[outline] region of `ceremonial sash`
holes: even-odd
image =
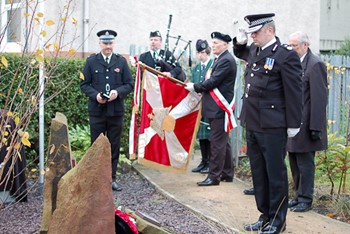
[[[228,102],[217,88],[213,88],[215,89],[209,91],[209,92],[211,96],[219,107],[223,110],[225,111],[225,120],[224,129],[227,133],[234,128],[238,126],[234,117],[233,111],[235,107],[235,95],[233,98],[230,104]],[[205,78],[206,80],[210,78],[212,68],[209,68],[206,74]]]

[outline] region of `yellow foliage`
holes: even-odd
[[[36,53],[40,55],[41,54],[43,53],[43,50],[38,49],[37,48]]]
[[[6,56],[2,56],[1,58],[1,62],[7,69],[8,67],[8,62],[6,58],[4,57]]]
[[[57,51],[58,53],[59,49],[59,45],[56,41],[54,44],[55,51]]]
[[[72,18],[72,23],[75,25],[79,24],[78,23],[77,19],[73,17]]]
[[[9,134],[9,132],[8,131],[4,131],[3,134],[3,136],[8,136]]]
[[[41,12],[38,12],[37,15],[39,18],[43,17],[45,15]]]
[[[29,17],[31,15],[28,13],[24,13],[25,18],[26,17]]]
[[[23,91],[21,87],[18,88],[18,93],[21,94],[23,94]]]
[[[8,117],[12,117],[13,116],[13,112],[9,111],[8,110],[7,115]]]
[[[20,122],[20,119],[17,115],[15,118],[15,123],[17,126]]]
[[[47,34],[46,31],[42,31],[40,34],[44,37],[46,37]]]
[[[36,172],[38,170],[34,168],[33,169],[32,167],[31,172]]]
[[[55,22],[51,20],[47,20],[46,23],[47,26],[51,26],[55,24]]]
[[[48,43],[45,47],[47,49],[53,44]]]
[[[22,137],[21,141],[23,145],[30,147],[31,147],[31,145],[30,141],[26,138]]]
[[[36,55],[36,60],[39,62],[44,62],[44,57],[41,55]]]
[[[76,50],[74,49],[70,49],[68,52],[69,55],[74,55],[76,52]]]
[[[52,154],[53,153],[55,149],[55,145],[52,145],[50,149],[49,154]]]

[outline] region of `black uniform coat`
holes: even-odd
[[[316,57],[309,49],[302,63],[303,73],[302,82],[303,80],[303,110],[302,123],[300,131],[295,137],[288,139],[287,147],[287,151],[298,153],[316,151],[327,149],[327,127],[326,108],[328,101],[327,74],[327,70],[325,64]],[[321,131],[321,140],[311,140],[311,130]]]
[[[178,63],[173,55],[170,51],[167,51],[165,58],[165,62],[166,61],[170,60],[171,62],[172,69],[168,72],[170,72],[172,77],[176,78],[177,77],[182,73],[182,69],[180,65]],[[156,62],[153,57],[150,51],[143,53],[139,56],[139,61],[143,62],[145,64],[150,67],[155,68],[157,67]],[[161,49],[159,55],[159,57],[162,57],[164,55],[164,51],[165,50]],[[164,72],[166,70],[161,70],[161,72]]]
[[[226,50],[220,55],[214,63],[212,69],[210,78],[200,83],[194,84],[194,88],[196,92],[203,92],[202,105],[202,116],[208,118],[224,118],[225,112],[219,107],[211,96],[209,91],[216,87],[230,104],[234,96],[234,88],[236,76],[237,68],[236,62],[233,56]]]
[[[81,82],[80,85],[82,92],[86,94],[89,98],[88,109],[89,115],[94,116],[99,116],[104,113],[107,116],[123,116],[125,108],[124,105],[124,99],[133,89],[133,79],[126,59],[120,55],[116,54],[112,54],[109,64],[106,63],[101,53],[97,53],[90,56],[87,60],[83,70],[84,78]],[[118,96],[116,100],[102,105],[97,102],[96,97],[98,93],[103,92],[109,95],[111,90],[117,90]]]
[[[245,94],[243,97],[243,104],[240,118],[242,125],[248,130],[264,133],[277,133],[285,132],[287,128],[299,128],[301,123],[302,111],[301,67],[300,60],[296,52],[290,47],[286,45],[282,45],[276,36],[277,41],[263,50],[257,56],[257,47],[253,44],[250,46],[236,44],[236,38],[234,38],[234,54],[239,58],[247,62],[245,74]]]
[[[195,83],[204,81],[206,73],[212,66],[214,61],[212,60],[214,59],[209,59],[209,61],[203,71],[201,63],[200,61],[193,69],[192,72],[191,82]],[[197,139],[209,139],[210,135],[210,131],[209,122],[207,118],[202,117],[200,125],[198,129],[197,135]]]

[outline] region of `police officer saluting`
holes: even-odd
[[[120,145],[124,112],[124,99],[133,89],[133,82],[132,75],[127,62],[125,58],[118,54],[113,53],[114,41],[117,34],[114,30],[102,30],[97,33],[101,52],[91,55],[86,61],[83,71],[84,79],[80,82],[80,87],[83,93],[89,98],[88,105],[88,109],[90,125],[91,143],[95,141],[101,133],[106,135],[111,145],[112,163],[112,189],[116,191],[123,190],[116,180],[116,174],[119,157]]]
[[[302,67],[298,56],[289,45],[281,45],[279,39],[275,34],[275,24],[272,17],[276,14],[269,14],[249,15],[244,18],[249,25],[248,31],[240,27],[237,37],[233,39],[234,53],[237,57],[247,62],[245,74],[245,92],[241,114],[241,123],[246,129],[247,153],[250,160],[256,202],[258,210],[262,213],[257,222],[245,226],[245,231],[258,231],[263,234],[279,233],[285,230],[288,201],[288,186],[287,171],[284,159],[285,159],[287,137],[294,137],[300,130],[302,111]],[[252,45],[247,45],[247,33],[251,33]]]

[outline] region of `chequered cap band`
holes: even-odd
[[[263,18],[250,22],[250,27],[252,27],[263,24],[270,22],[273,20],[272,17],[266,17],[268,18]]]

